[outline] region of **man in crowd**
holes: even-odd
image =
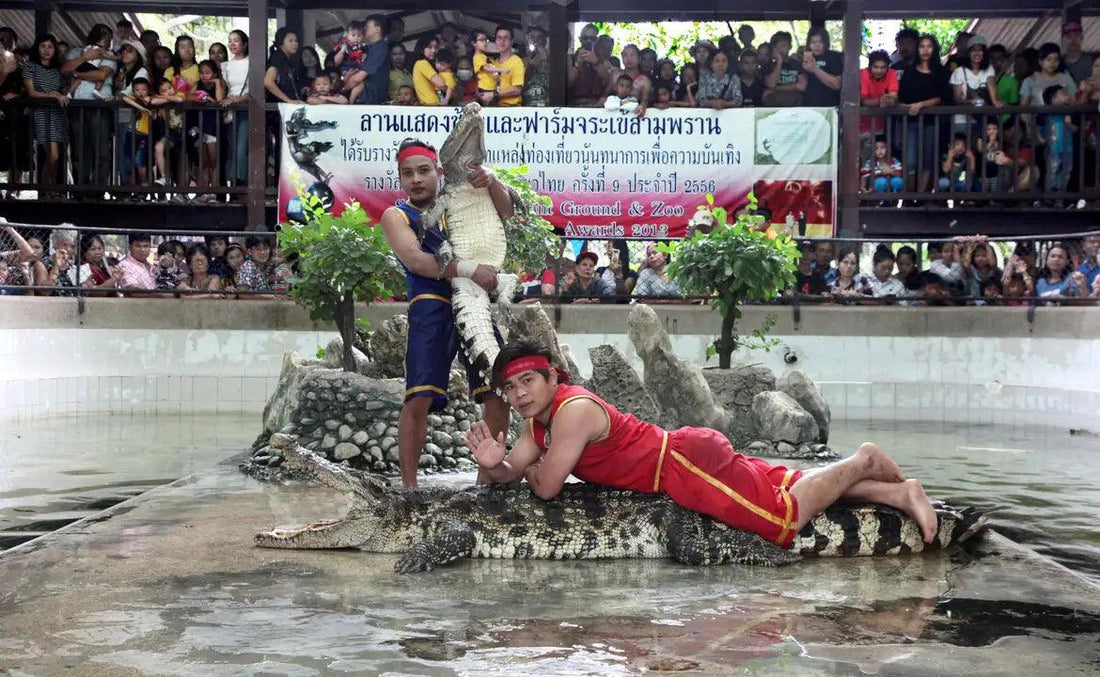
[[[889,68],[889,58],[885,51],[879,50],[871,53],[868,57],[868,66],[860,71],[860,97],[862,106],[889,108],[897,105],[898,99],[899,82],[897,72]],[[865,116],[860,117],[861,158],[866,159],[871,157],[872,143],[874,136],[885,132],[886,116]]]
[[[493,367],[493,386],[503,391],[509,403],[526,421],[520,438],[509,454],[505,447],[503,433],[495,434],[482,421],[472,425],[466,441],[488,480],[504,483],[525,479],[538,497],[548,500],[558,495],[570,474],[583,481],[647,493],[664,493],[680,506],[709,515],[733,527],[755,533],[780,546],[789,548],[800,528],[839,499],[883,503],[904,511],[917,523],[926,544],[935,539],[938,517],[918,481],[906,479],[898,465],[875,444],[863,443],[853,456],[825,467],[807,471],[789,469],[736,453],[723,433],[710,429],[685,427],[671,432],[621,412],[581,387],[568,385],[569,376],[551,366],[549,350],[526,339],[504,345]]]
[[[118,265],[122,273],[121,287],[126,289],[145,290],[155,289],[156,277],[154,267],[149,261],[151,246],[151,237],[147,234],[134,234],[129,237],[129,255],[121,260]]]
[[[907,68],[911,68],[915,63],[920,34],[915,29],[904,27],[897,32],[895,39],[896,50],[891,56],[891,69],[898,71],[900,77]]]
[[[1082,25],[1079,21],[1071,21],[1065,23],[1062,28],[1062,44],[1063,48],[1062,63],[1065,69],[1078,84],[1090,77],[1092,69],[1093,55],[1082,51],[1083,34]]]
[[[491,62],[496,68],[508,71],[501,74],[497,94],[498,106],[507,107],[522,106],[522,93],[525,81],[524,61],[517,55],[513,54],[513,29],[504,26],[500,26],[496,29],[495,36],[496,45],[499,51],[499,56]]]
[[[800,62],[790,57],[793,40],[791,34],[785,31],[778,31],[770,39],[774,55],[772,71],[765,76],[766,96],[766,106],[802,106],[803,96],[808,84],[807,74],[803,70]]]
[[[1097,279],[1100,279],[1100,235],[1089,235],[1084,238],[1082,242],[1082,250],[1083,256],[1080,264],[1078,270],[1084,277],[1087,287],[1084,291],[1086,293],[1092,289]]]
[[[352,102],[371,105],[378,105],[386,103],[389,91],[390,53],[389,43],[383,38],[386,34],[386,20],[384,16],[375,14],[368,17],[365,22],[365,35],[367,47],[367,54],[363,64],[363,69],[367,74],[364,88],[357,100]]]
[[[616,286],[599,276],[595,275],[595,271],[599,257],[594,251],[584,251],[577,257],[574,283],[562,290],[562,297],[576,303],[598,303],[604,298],[614,296]]]
[[[840,54],[829,49],[829,35],[823,27],[812,27],[807,35],[807,48],[803,56],[802,66],[808,79],[803,102],[805,106],[839,107],[840,97],[841,75],[843,70],[843,60]]]
[[[421,211],[436,200],[442,175],[435,149],[419,140],[406,139],[398,149],[398,178],[408,198],[383,212],[381,222],[384,234],[392,250],[405,269],[409,302],[408,313],[408,337],[405,360],[406,382],[405,399],[400,416],[398,442],[402,480],[405,487],[417,486],[417,470],[426,435],[428,413],[445,407],[452,361],[461,350],[452,312],[450,278],[466,277],[490,292],[497,286],[496,272],[492,267],[466,260],[452,261],[441,269],[434,255],[444,236],[435,231],[419,236]],[[501,398],[489,389],[474,369],[467,369],[467,376],[473,397],[484,406],[484,418],[493,434],[502,433],[508,425],[508,408]],[[487,189],[502,220],[512,215],[512,200],[506,188],[490,173],[480,166],[471,167],[470,185]]]

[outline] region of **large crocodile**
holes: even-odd
[[[287,466],[348,495],[348,512],[343,518],[290,528],[278,528],[256,534],[255,543],[261,547],[299,549],[355,548],[382,553],[403,553],[394,566],[398,573],[426,571],[464,557],[558,559],[649,558],[670,557],[693,566],[738,563],[773,566],[791,563],[805,556],[892,555],[938,549],[964,541],[984,529],[986,519],[972,508],[958,510],[936,503],[939,522],[937,537],[930,545],[922,542],[917,525],[900,511],[882,505],[836,505],[804,526],[791,549],[783,549],[755,535],[731,528],[708,517],[679,507],[664,495],[629,492],[569,482],[558,497],[548,502],[537,498],[526,485],[394,490],[383,480],[331,462],[298,445],[287,435],[275,434],[269,444],[284,455]]]
[[[422,213],[420,222],[421,234],[441,230],[445,232],[446,239],[434,254],[442,267],[453,259],[468,260],[491,266],[500,271],[505,261],[507,246],[505,223],[500,217],[487,188],[474,188],[468,178],[471,167],[485,163],[486,155],[483,118],[480,105],[474,101],[466,106],[462,115],[440,149],[439,158],[445,179],[444,187],[433,204]],[[457,331],[470,364],[481,373],[487,383],[490,379],[490,369],[499,349],[492,326],[489,295],[469,278],[456,277],[451,280],[453,289],[452,304]],[[497,294],[502,303],[509,303],[519,279],[511,274],[499,274]],[[516,211],[527,209],[516,192],[508,187]]]

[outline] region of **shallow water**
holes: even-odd
[[[929,495],[950,502],[974,505],[989,512],[991,526],[1014,540],[1021,542],[1100,583],[1100,449],[1099,438],[1071,436],[1066,429],[982,425],[885,422],[879,425],[838,420],[831,429],[830,446],[844,454],[851,453],[863,441],[875,441],[897,459],[908,476],[920,479]]]
[[[93,514],[154,487],[207,468],[245,449],[257,435],[257,415],[198,415],[154,416],[98,414],[58,417],[0,425],[0,550]]]

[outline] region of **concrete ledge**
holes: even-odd
[[[1037,307],[1033,324],[1027,320],[1027,308],[952,308],[801,306],[797,323],[791,306],[750,306],[744,309],[742,332],[757,328],[770,314],[777,321],[772,331],[775,335],[957,337],[1094,339],[1100,336],[1100,307]],[[0,306],[0,329],[34,328],[49,329],[93,328],[108,329],[218,329],[296,331],[331,331],[331,325],[310,320],[307,312],[291,301],[258,300],[118,299],[85,298],[83,314],[76,299],[48,297],[7,297]],[[547,311],[558,324],[559,334],[603,333],[625,333],[629,305],[547,305]],[[721,316],[710,307],[695,305],[654,305],[671,335],[717,334]],[[358,314],[374,323],[406,311],[405,303],[381,303],[358,306]]]

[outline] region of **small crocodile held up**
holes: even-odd
[[[434,203],[421,214],[421,233],[439,229],[446,234],[446,240],[435,254],[442,268],[453,259],[472,261],[502,270],[507,250],[505,222],[501,219],[488,188],[474,188],[467,179],[472,167],[482,165],[486,158],[484,126],[480,105],[475,102],[469,104],[440,149],[439,158],[444,177],[444,187]],[[489,294],[470,279],[455,276],[451,281],[453,289],[452,304],[457,331],[470,364],[489,382],[491,366],[499,349],[493,329]],[[509,304],[518,283],[517,275],[499,274],[497,293],[500,304]],[[527,210],[517,193],[508,187],[516,211]]]
[[[972,508],[958,510],[936,503],[939,525],[935,541],[923,544],[917,524],[897,509],[875,504],[837,504],[812,520],[800,531],[791,549],[783,549],[752,533],[736,530],[706,516],[679,507],[664,495],[634,493],[587,484],[567,483],[559,496],[549,502],[538,498],[526,485],[394,490],[383,480],[333,463],[297,445],[290,436],[276,434],[270,439],[271,448],[281,451],[288,466],[348,496],[348,512],[343,518],[290,528],[278,528],[256,534],[255,543],[260,547],[298,549],[354,548],[380,553],[402,553],[394,568],[399,573],[425,571],[466,557],[551,559],[670,558],[692,565],[750,564],[766,566],[785,565],[806,556],[896,555],[938,549],[967,540],[985,528],[985,518]]]

